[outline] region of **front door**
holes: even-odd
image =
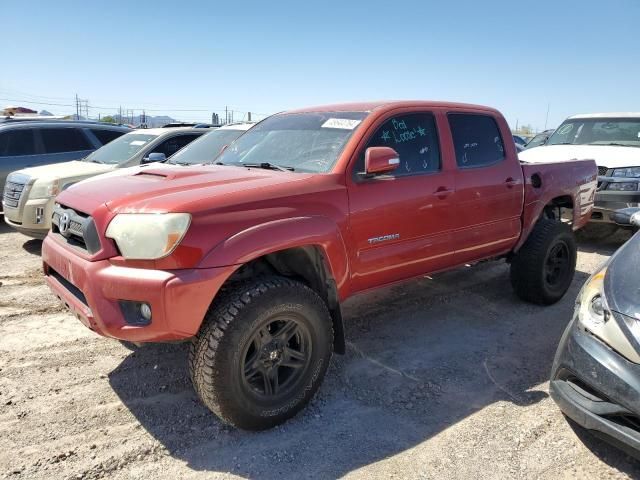
[[[436,125],[436,118],[432,112],[399,114],[381,120],[354,161],[349,182],[350,231],[352,238],[352,286],[355,292],[444,268],[452,261],[453,249],[450,239],[451,224],[450,201],[454,189],[453,172],[444,166]],[[366,147],[385,146],[395,149],[399,155],[399,167],[393,173],[369,178],[364,177],[364,156]]]

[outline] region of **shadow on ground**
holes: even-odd
[[[534,388],[547,380],[558,341],[572,314],[574,298],[589,274],[579,271],[567,296],[557,304],[546,308],[525,304],[512,295],[505,263],[485,263],[472,268],[465,268],[374,292],[349,301],[344,310],[348,342],[347,356],[336,356],[323,386],[313,403],[294,419],[273,430],[256,433],[238,431],[225,426],[199,402],[187,377],[187,345],[162,345],[145,347],[132,353],[109,375],[111,386],[142,425],[176,457],[196,470],[227,472],[246,477],[273,478],[298,478],[304,474],[332,479],[410,449],[496,401],[508,401],[520,406],[531,405],[547,397],[546,392]],[[626,457],[605,444],[601,448],[618,469],[629,471],[635,468]]]

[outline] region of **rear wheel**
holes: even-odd
[[[512,260],[510,275],[512,285],[517,295],[525,301],[538,304],[551,304],[560,300],[569,288],[574,277],[577,255],[575,238],[569,226],[563,223],[547,219],[540,219],[524,244]]]
[[[321,384],[332,354],[333,335],[331,319],[325,304],[315,292],[302,283],[282,277],[273,276],[234,286],[215,301],[199,334],[192,344],[190,355],[190,372],[193,384],[202,402],[224,421],[237,427],[252,430],[266,429],[281,423],[294,415],[307,404]]]

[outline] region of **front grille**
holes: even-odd
[[[12,181],[6,181],[4,189],[3,197],[3,201],[4,205],[15,208],[17,208],[19,204],[20,199],[25,187],[25,184]]]
[[[601,176],[606,176],[609,170],[608,167],[604,166],[598,166],[598,175]],[[597,184],[597,190],[599,191],[606,187],[607,183],[606,182],[598,181]]]
[[[96,254],[100,249],[100,242],[94,221],[92,217],[86,214],[64,206],[56,203],[52,218],[52,233],[61,236],[69,245],[91,254]]]
[[[77,287],[67,280],[55,270],[49,267],[48,274],[54,278],[59,282],[72,294],[85,305],[89,306],[88,305],[86,298],[82,291]]]

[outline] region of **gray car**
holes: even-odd
[[[124,134],[132,131],[130,127],[93,122],[55,120],[45,121],[22,121],[14,120],[0,123],[0,192],[4,186],[8,174],[13,171],[29,167],[33,167],[62,162],[83,158],[95,150]]]

